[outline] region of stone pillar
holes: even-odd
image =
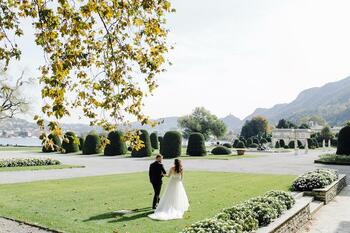
[[[294,143],[295,155],[298,155],[298,140],[296,139],[294,139]]]
[[[325,140],[323,138],[322,145],[323,149],[325,149]]]
[[[308,141],[309,140],[305,139],[305,154],[308,154]]]

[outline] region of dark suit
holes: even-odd
[[[163,174],[166,174],[166,172],[162,164],[157,161],[155,161],[150,165],[149,172],[149,178],[154,190],[154,195],[152,207],[153,207],[154,210],[159,202],[159,197],[161,189],[162,184],[162,180]]]

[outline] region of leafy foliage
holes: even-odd
[[[0,162],[0,167],[18,167],[35,166],[39,166],[56,165],[60,165],[61,163],[60,161],[49,158],[42,159],[38,158],[29,158],[25,159],[1,159]]]
[[[297,128],[297,126],[293,123],[287,120],[283,119],[279,120],[279,121],[276,127],[276,128],[281,129]]]
[[[186,154],[192,156],[205,156],[207,153],[205,145],[205,141],[204,136],[200,133],[191,133],[189,137]]]
[[[131,155],[133,157],[148,157],[152,155],[152,149],[150,139],[150,137],[147,131],[145,130],[139,130],[139,138],[142,142],[143,147],[142,148],[137,150],[137,148],[133,148]]]
[[[79,150],[79,140],[75,133],[68,131],[64,136],[62,144],[62,148],[64,153],[71,153],[78,152]]]
[[[264,117],[260,116],[256,116],[250,120],[247,120],[243,126],[241,132],[241,136],[245,137],[243,138],[248,138],[258,136],[260,137],[267,134],[270,130],[270,128],[268,120]]]
[[[216,146],[216,147],[212,149],[211,153],[215,155],[227,155],[231,154],[231,150],[228,148],[224,146]]]
[[[150,134],[151,145],[153,149],[159,149],[158,141],[158,137],[156,132],[154,132]]]
[[[173,158],[178,157],[181,155],[182,143],[182,138],[181,134],[177,131],[170,131],[166,132],[163,138],[162,145],[162,154],[164,157],[165,158]]]
[[[157,87],[156,76],[165,70],[164,66],[167,62],[166,55],[170,47],[167,39],[166,16],[173,11],[170,1],[166,0],[130,1],[70,1],[43,1],[29,0],[27,1],[2,1],[0,11],[0,41],[2,45],[0,49],[0,60],[5,62],[5,70],[11,60],[21,58],[20,46],[15,41],[23,35],[22,24],[22,18],[30,18],[35,34],[35,42],[44,52],[46,62],[40,66],[42,90],[42,96],[47,104],[42,107],[42,112],[47,116],[59,119],[70,114],[71,109],[79,108],[90,121],[94,124],[101,126],[106,130],[114,128],[118,122],[125,122],[124,115],[134,115],[141,124],[152,124],[148,117],[143,114],[141,110],[143,99]],[[138,135],[131,132],[126,136],[137,148],[141,147]],[[49,129],[60,135],[60,129],[56,121],[52,121],[49,125]],[[44,128],[44,121],[37,115],[35,119],[40,126]]]
[[[210,113],[209,111],[202,107],[197,107],[191,115],[186,116],[179,118],[178,122],[181,128],[183,128],[183,134],[185,138],[189,138],[190,134],[196,132],[202,133],[207,140],[211,134],[218,138],[224,135],[226,131],[226,126],[223,121],[222,121],[216,116]]]
[[[52,133],[47,137],[48,141],[43,140],[42,142],[43,146],[42,148],[42,152],[54,152],[59,151],[59,147],[60,149],[62,142],[61,144],[61,139],[56,135]]]
[[[108,156],[123,155],[127,153],[127,148],[126,144],[123,140],[123,133],[120,131],[111,131],[108,135],[107,140],[108,138],[109,142],[105,147],[104,151],[104,155]]]
[[[83,154],[87,155],[92,154],[97,154],[101,153],[102,149],[101,141],[100,136],[94,133],[92,134],[88,134],[85,139],[85,141],[83,147]]]

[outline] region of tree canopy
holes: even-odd
[[[248,138],[256,136],[261,137],[267,134],[270,130],[269,122],[268,121],[265,117],[261,116],[257,116],[249,120],[247,120],[243,126],[241,132],[241,136],[245,138]]]
[[[44,1],[40,0],[26,0],[24,1],[0,1],[0,62],[4,62],[6,69],[12,60],[21,58],[21,49],[15,40],[23,35],[22,24],[22,18],[28,18],[32,23],[36,44],[43,49],[46,62],[39,67],[41,72],[39,79],[42,86],[41,94],[46,103],[42,108],[43,115],[53,119],[49,125],[49,129],[61,134],[57,121],[65,116],[69,116],[73,108],[81,109],[85,117],[89,118],[91,124],[100,126],[107,130],[113,129],[118,123],[126,121],[125,116],[130,114],[143,124],[153,124],[142,111],[143,99],[157,87],[155,76],[164,71],[164,66],[167,61],[166,55],[170,47],[167,40],[166,15],[173,10],[169,0],[115,0],[111,1],[105,0],[91,1],[57,0]],[[44,128],[44,120],[37,115],[35,119],[40,126]]]
[[[210,113],[209,111],[202,107],[197,107],[192,113],[191,115],[186,116],[179,118],[178,123],[181,128],[183,128],[183,137],[188,138],[191,133],[196,132],[202,133],[206,140],[212,135],[218,138],[222,136],[227,132],[227,128],[223,121],[216,116]]]
[[[297,128],[297,126],[293,123],[290,121],[283,119],[279,120],[279,121],[276,127],[276,128],[283,129],[293,128]]]

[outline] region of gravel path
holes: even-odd
[[[0,233],[51,233],[51,231],[48,231],[44,230],[34,227],[14,221],[8,220],[9,219],[0,218]]]

